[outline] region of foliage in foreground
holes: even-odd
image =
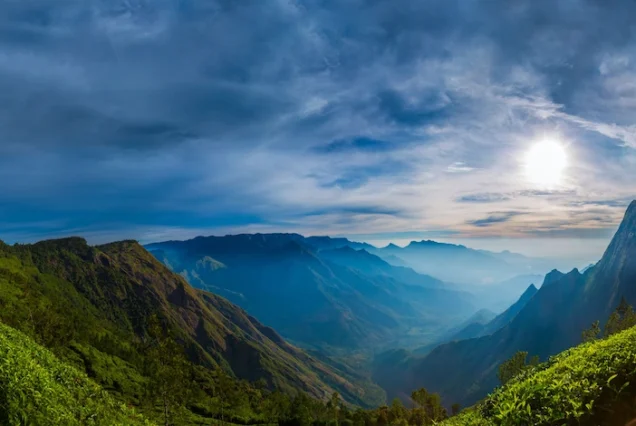
[[[80,371],[63,363],[48,350],[35,343],[22,333],[0,323],[0,424],[13,425],[37,424],[76,425],[135,425],[150,424],[132,410],[117,402],[107,393]]]
[[[12,327],[55,354],[59,361],[83,371],[115,400],[136,408],[147,418],[162,424],[194,425],[223,423],[266,424],[294,419],[307,410],[312,413],[311,419],[332,418],[323,401],[310,398],[307,388],[289,386],[302,378],[308,378],[315,387],[308,390],[325,389],[319,377],[304,364],[313,360],[287,344],[267,341],[254,322],[234,306],[216,297],[198,293],[169,271],[138,245],[128,242],[102,247],[110,253],[90,247],[82,239],[68,239],[24,246],[8,246],[0,242],[0,322]],[[250,382],[236,378],[228,362],[230,351],[238,366],[260,374],[267,378]],[[65,424],[56,421],[40,422],[29,416],[22,424]],[[334,377],[330,371],[321,371],[328,380]],[[234,333],[218,338],[219,332]],[[223,345],[227,345],[228,354],[222,353]],[[191,337],[203,336],[199,342]],[[248,336],[261,340],[249,341]],[[294,411],[286,407],[301,407]]]
[[[604,425],[625,424],[636,415],[636,326],[602,340],[585,343],[553,357],[547,362],[525,370],[518,376],[510,380],[506,386],[498,389],[485,400],[469,410],[444,422],[445,425],[570,425]]]

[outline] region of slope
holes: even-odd
[[[316,398],[324,398],[337,388],[348,401],[366,404],[365,390],[347,381],[331,368],[284,341],[274,330],[264,326],[244,311],[221,297],[192,288],[183,278],[173,273],[134,241],[128,241],[90,248],[80,237],[12,247],[0,246],[0,303],[3,309],[0,316],[19,324],[29,315],[29,302],[49,306],[61,312],[59,317],[77,329],[70,339],[120,358],[127,362],[126,354],[131,352],[130,343],[145,338],[147,321],[151,315],[158,315],[185,349],[190,360],[206,369],[219,366],[239,378],[252,381],[263,379],[268,387],[294,393],[301,390]],[[93,351],[74,348],[76,358],[90,356]],[[96,360],[83,360],[90,365]]]
[[[24,424],[25,420],[30,424],[53,424],[76,425],[84,424],[103,425],[136,425],[151,424],[126,406],[117,402],[106,392],[93,382],[82,372],[60,361],[51,352],[34,342],[22,333],[0,323],[0,425],[15,425]]]
[[[474,407],[441,424],[452,426],[525,424],[530,425],[552,425],[575,424],[583,426],[616,425],[630,425],[636,415],[636,406],[633,402],[636,397],[636,328],[632,328],[603,340],[583,344],[552,357],[549,361],[522,373]]]
[[[502,313],[496,316],[489,321],[483,322],[473,321],[467,326],[454,335],[450,340],[461,340],[488,335],[493,333],[501,329],[511,322],[516,316],[526,305],[529,301],[538,291],[534,285],[530,285],[517,301]]]
[[[447,322],[473,309],[468,295],[445,287],[443,283],[431,277],[420,275],[409,269],[394,267],[364,250],[356,250],[347,246],[331,249],[316,250],[311,238],[305,239],[295,234],[257,234],[219,237],[199,237],[189,241],[157,243],[146,246],[156,257],[189,280],[192,285],[220,294],[244,308],[260,320],[280,331],[287,338],[311,347],[367,348],[388,345],[390,340],[404,337],[418,325],[413,337],[427,339]],[[206,267],[205,259],[211,259],[225,266],[221,268]],[[321,237],[321,246],[329,246],[327,237]]]
[[[555,271],[547,275],[542,286],[507,326],[488,336],[455,342],[439,346],[424,358],[410,360],[407,367],[395,373],[391,392],[423,386],[434,391],[439,391],[448,402],[459,402],[465,405],[475,402],[497,385],[496,370],[498,365],[517,351],[525,351],[544,359],[580,342],[581,332],[594,321],[606,319],[623,296],[631,305],[636,304],[636,220],[636,202],[632,202],[620,227],[600,262],[584,274],[575,269],[566,275]]]

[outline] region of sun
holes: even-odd
[[[557,140],[547,139],[535,143],[528,151],[525,156],[524,166],[527,179],[534,184],[548,189],[560,185],[562,181],[564,172],[567,166],[567,153],[562,143]]]

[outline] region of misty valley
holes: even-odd
[[[636,328],[636,260],[636,201],[630,204],[622,223],[600,261],[582,271],[549,271],[549,259],[535,259],[507,252],[495,253],[430,241],[380,248],[342,238],[306,237],[296,234],[244,234],[155,243],[143,247],[133,240],[92,247],[79,237],[0,247],[0,354],[1,417],[3,424],[19,424],[23,418],[37,425],[54,418],[57,424],[211,424],[222,423],[247,424],[440,424],[618,424],[635,416]],[[480,283],[487,274],[502,281]],[[474,284],[461,279],[471,273],[477,278]],[[428,275],[445,270],[441,275],[454,283]]]
[[[0,426],[636,426],[636,0],[0,0]]]

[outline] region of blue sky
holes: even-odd
[[[378,243],[432,237],[484,246],[547,254],[575,252],[583,258],[599,256],[630,200],[636,197],[636,50],[636,3],[629,1],[534,1],[226,0],[6,0],[0,6],[0,238],[12,242],[80,234],[97,243],[126,237],[149,241],[206,234],[289,231],[310,234],[346,235]],[[559,140],[567,151],[568,165],[559,184],[540,188],[522,175],[522,159],[534,142],[546,137]]]

